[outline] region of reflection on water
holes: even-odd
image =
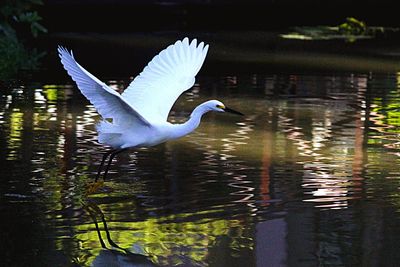
[[[367,265],[395,266],[400,258],[394,249],[398,247],[400,198],[398,191],[400,187],[400,74],[341,74],[325,75],[286,75],[280,74],[219,77],[201,77],[193,90],[183,95],[171,113],[170,122],[180,122],[187,118],[193,108],[205,99],[218,98],[247,115],[242,118],[221,114],[207,114],[199,130],[186,138],[146,149],[142,149],[119,155],[111,168],[108,181],[94,193],[87,195],[87,185],[94,179],[104,148],[97,143],[94,125],[100,117],[72,85],[31,84],[3,90],[0,100],[0,170],[2,181],[0,185],[3,263],[16,267],[34,262],[39,266],[66,266],[71,264],[100,266],[117,262],[122,266],[133,266],[132,256],[160,266],[347,266]],[[93,203],[101,213],[90,213],[83,203]],[[125,86],[126,81],[113,80],[109,83],[119,90]]]
[[[152,261],[149,260],[148,257],[138,253],[131,253],[128,249],[122,248],[112,240],[109,230],[107,222],[103,213],[99,207],[94,203],[90,201],[82,202],[82,205],[85,211],[89,214],[92,219],[95,226],[99,241],[103,249],[91,264],[95,266],[155,266]],[[104,242],[101,229],[105,229],[104,230],[108,244],[108,245]],[[99,223],[98,219],[100,217],[100,223]],[[111,245],[111,248],[107,247]],[[100,226],[102,223],[102,228]]]

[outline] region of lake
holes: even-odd
[[[105,148],[98,144],[95,126],[100,117],[71,81],[63,81],[59,84],[40,82],[19,82],[2,90],[0,101],[0,161],[1,261],[3,266],[139,266],[261,266],[397,266],[400,260],[398,249],[400,245],[400,73],[305,72],[270,72],[224,76],[208,74],[200,75],[194,88],[181,96],[170,114],[170,122],[183,122],[196,105],[208,99],[219,99],[228,106],[244,113],[244,117],[227,114],[207,114],[196,132],[184,138],[146,149],[133,150],[118,155],[113,162],[107,180],[98,189],[90,191],[88,187],[95,177]],[[113,78],[106,82],[117,88],[124,88],[130,81]]]

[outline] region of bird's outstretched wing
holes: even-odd
[[[194,85],[196,75],[199,71],[205,59],[209,47],[202,42],[198,46],[196,39],[192,40],[190,44],[188,38],[184,38],[182,41],[178,41],[174,44],[169,46],[154,57],[144,69],[131,83],[122,94],[123,98],[148,121],[153,122],[166,121],[171,108],[179,96]]]
[[[150,126],[150,123],[123,99],[120,94],[95,77],[76,62],[72,54],[59,45],[58,50],[61,61],[65,69],[75,82],[82,93],[94,106],[99,113],[104,119],[111,118],[117,122],[125,120],[127,118],[132,116],[146,126]]]

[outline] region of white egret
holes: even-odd
[[[217,100],[206,101],[195,108],[186,122],[181,124],[173,124],[167,121],[170,110],[179,96],[194,85],[196,75],[199,71],[205,59],[209,47],[202,42],[197,45],[197,40],[193,39],[190,43],[187,37],[169,46],[154,57],[144,69],[121,94],[111,88],[91,74],[75,61],[73,54],[59,45],[58,50],[61,62],[68,73],[75,82],[82,93],[94,106],[103,119],[97,126],[98,136],[98,141],[114,148],[104,154],[96,178],[96,182],[100,175],[105,161],[109,156],[108,163],[104,172],[105,179],[110,165],[115,155],[129,148],[154,146],[168,140],[180,138],[192,132],[199,126],[202,115],[209,111],[227,112],[244,115],[227,107],[221,102]]]

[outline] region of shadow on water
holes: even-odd
[[[92,71],[95,76],[100,78],[111,77],[109,78],[121,77],[125,79],[138,74],[154,55],[178,39],[186,37],[195,38],[210,45],[208,55],[200,74],[217,75],[226,75],[242,73],[246,75],[250,73],[275,72],[281,73],[294,72],[306,72],[325,71],[329,73],[340,71],[345,72],[359,72],[367,73],[371,71],[378,73],[393,73],[399,70],[399,53],[396,45],[400,39],[397,34],[386,37],[379,37],[369,40],[361,40],[354,42],[347,42],[339,40],[308,41],[283,38],[285,31],[263,31],[259,30],[243,31],[222,30],[213,32],[203,31],[161,31],[150,34],[141,32],[100,33],[96,32],[55,32],[43,40],[43,50],[49,52],[43,66],[57,66],[56,68],[48,67],[44,71],[42,80],[58,81],[63,80],[69,81],[69,77],[60,65],[56,50],[57,46],[61,45],[73,50],[75,58],[87,69]]]
[[[400,220],[399,176],[400,150],[399,140],[400,114],[399,74],[341,73],[318,74],[279,73],[220,76],[200,76],[196,85],[177,102],[170,116],[172,123],[185,120],[194,106],[206,99],[217,98],[246,114],[244,118],[208,113],[197,132],[183,139],[151,148],[118,155],[114,161],[107,181],[87,198],[86,185],[94,180],[104,147],[97,144],[94,125],[99,118],[94,109],[72,85],[36,83],[19,85],[2,91],[0,102],[0,172],[2,179],[0,186],[1,236],[1,260],[8,266],[67,266],[74,263],[84,266],[99,266],[117,261],[126,263],[138,260],[161,266],[363,266],[395,266],[400,258],[397,252]],[[119,88],[126,86],[127,81],[115,78],[106,82]]]

